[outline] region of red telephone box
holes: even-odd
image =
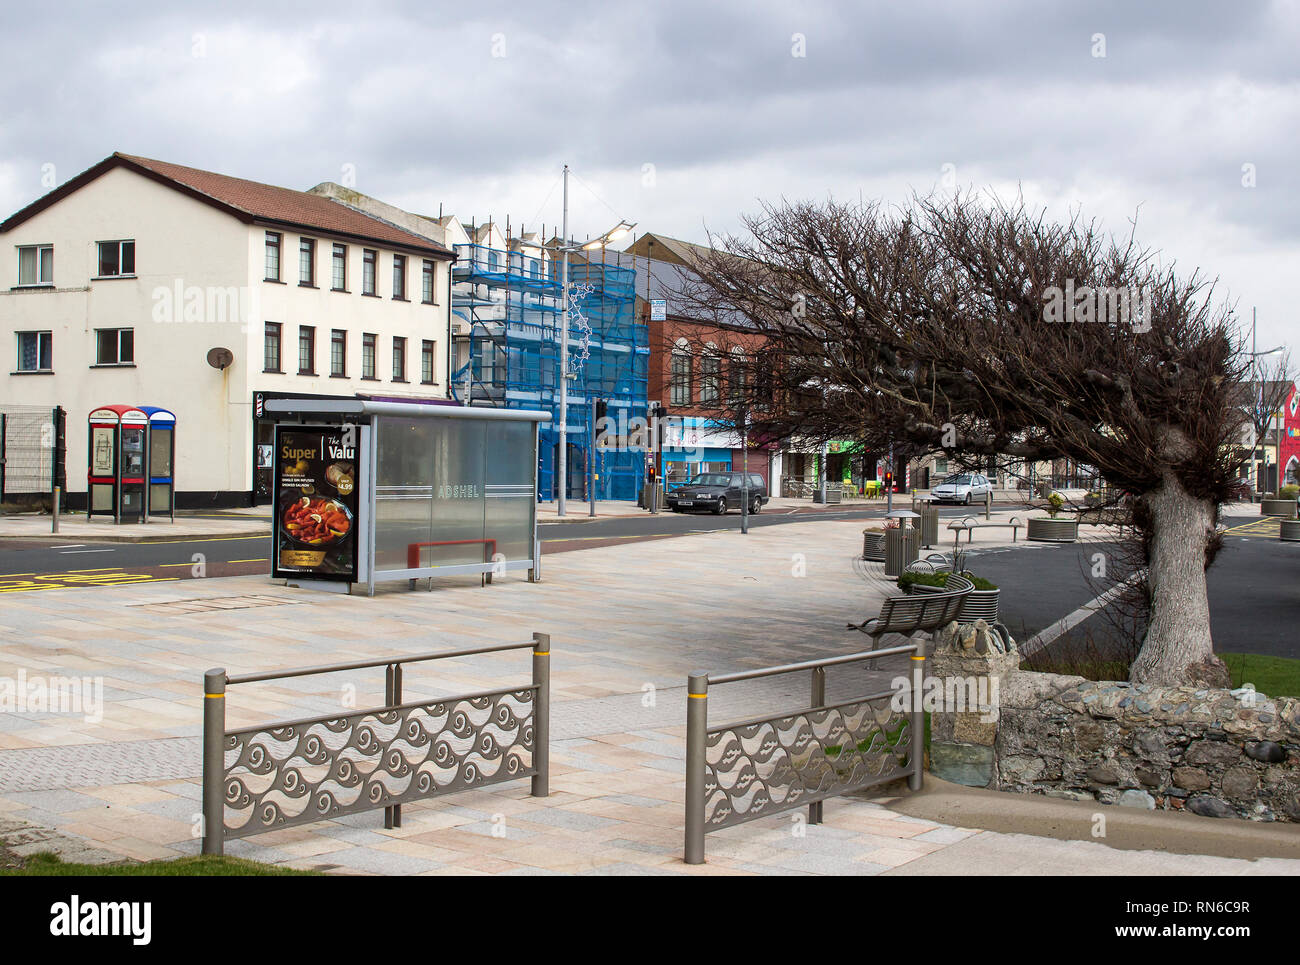
[[[140,522],[144,520],[146,481],[146,437],[149,421],[148,414],[133,406],[114,404],[94,409],[89,416],[88,449],[88,483],[87,516],[112,515],[118,524],[131,517]]]

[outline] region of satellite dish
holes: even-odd
[[[235,359],[232,351],[223,347],[214,347],[208,351],[206,358],[207,362],[211,367],[222,370],[231,365]]]

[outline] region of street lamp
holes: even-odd
[[[1260,492],[1260,482],[1257,456],[1258,448],[1257,423],[1259,410],[1262,406],[1264,393],[1258,377],[1258,359],[1284,351],[1284,345],[1264,351],[1255,351],[1256,343],[1256,310],[1252,308],[1252,351],[1247,355],[1251,358],[1252,376],[1252,387],[1256,394],[1255,405],[1251,420],[1252,440],[1251,462],[1252,464],[1253,486],[1256,493]],[[1267,473],[1267,450],[1265,450],[1264,472]],[[1265,440],[1267,444],[1267,425]]]
[[[587,250],[602,247],[628,234],[637,224],[623,221],[594,240],[579,244],[568,239],[568,184],[569,168],[567,164],[563,168],[563,207],[561,241],[558,246],[562,254],[562,273],[561,340],[558,364],[558,375],[557,384],[560,392],[559,425],[558,489],[557,516],[564,517],[567,511],[567,407],[568,387],[569,295],[568,271],[570,251]]]

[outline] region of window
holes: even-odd
[[[393,259],[393,298],[397,300],[406,300],[406,256],[394,254]]]
[[[331,334],[330,358],[331,376],[346,377],[346,331],[334,329]]]
[[[701,359],[701,373],[700,402],[701,406],[715,407],[719,404],[720,396],[721,368],[721,359],[715,355],[706,354]]]
[[[684,339],[679,339],[671,354],[670,369],[670,404],[674,406],[686,406],[692,403],[691,381],[692,367],[692,359]]]
[[[934,470],[936,474],[947,474],[949,470],[948,458],[936,458],[934,466]]]
[[[19,247],[19,286],[52,285],[53,245]]]
[[[131,276],[135,274],[135,242],[132,240],[120,241],[98,242],[98,277]]]
[[[101,329],[96,331],[96,365],[132,364],[134,360],[133,328],[122,329]]]
[[[300,238],[299,279],[299,285],[306,287],[316,287],[314,269],[316,243],[314,239],[306,238]]]
[[[376,380],[376,334],[363,334],[362,379]]]
[[[315,375],[314,356],[315,327],[311,326],[299,326],[298,352],[299,360],[299,375]]]
[[[746,368],[746,360],[742,350],[738,347],[731,350],[729,393],[730,405],[735,406],[744,404],[746,400],[747,375]]]
[[[48,331],[17,332],[17,351],[18,361],[17,370],[21,372],[45,372],[52,371],[52,333]]]
[[[281,234],[273,232],[267,232],[265,242],[265,281],[280,281],[280,260]]]
[[[334,244],[332,250],[332,290],[346,292],[346,267],[347,245]]]
[[[377,251],[369,249],[363,249],[363,274],[362,295],[376,295],[376,289]]]
[[[406,382],[405,375],[406,347],[406,339],[403,337],[393,337],[393,375],[392,380],[395,382]]]
[[[422,272],[422,303],[427,304],[433,304],[437,301],[435,297],[436,285],[436,271],[435,262],[431,260],[424,260]]]
[[[272,373],[281,372],[281,323],[266,322],[264,338],[264,371]]]
[[[436,343],[431,340],[422,340],[421,349],[421,383],[426,384],[435,384],[435,361]]]

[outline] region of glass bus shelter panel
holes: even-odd
[[[431,541],[433,520],[433,462],[430,456],[439,430],[434,420],[410,420],[399,417],[381,417],[375,423],[376,454],[374,526],[375,572],[408,569],[408,554],[413,545]]]
[[[488,449],[485,421],[454,419],[434,419],[435,433],[431,449],[433,478],[433,521],[431,541],[436,545],[423,548],[420,555],[421,566],[443,566],[487,563],[491,561],[492,547],[486,542],[484,509],[485,469],[487,462],[495,457]]]
[[[495,551],[508,562],[531,560],[533,553],[534,516],[537,509],[534,491],[534,476],[536,465],[535,439],[536,429],[532,422],[493,422],[485,423],[486,435],[485,537],[495,541]]]

